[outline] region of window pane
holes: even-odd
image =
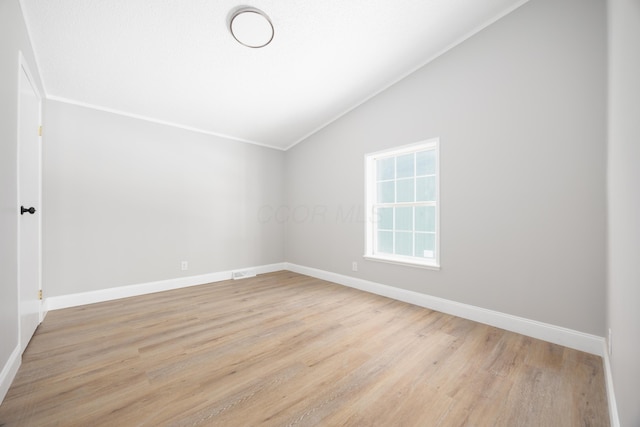
[[[419,206],[415,208],[415,231],[435,232],[435,222],[436,224],[435,212],[436,210],[434,206]]]
[[[428,151],[423,151],[416,154],[416,176],[427,175],[432,175],[436,173],[436,167],[435,150],[426,150]]]
[[[396,232],[395,237],[396,241],[395,242],[396,246],[395,247],[395,253],[399,255],[403,255],[412,256],[413,254],[413,233],[409,232]]]
[[[395,230],[412,231],[413,229],[413,207],[401,207],[395,209]]]
[[[389,231],[378,231],[377,251],[382,253],[386,253],[393,254],[393,233]]]
[[[389,181],[385,182],[378,182],[378,203],[393,203],[395,200],[395,181]]]
[[[427,233],[415,233],[415,256],[423,258],[435,258],[435,234]]]
[[[397,186],[397,202],[414,202],[414,179],[411,178],[409,179],[396,180]]]
[[[409,154],[396,157],[397,178],[401,178],[412,177],[414,176],[414,154],[413,153]]]
[[[376,164],[377,172],[377,181],[384,180],[389,180],[395,178],[395,158],[393,157],[377,160]]]
[[[378,223],[378,229],[389,230],[393,230],[393,208],[379,208],[377,211],[378,217],[377,215]]]
[[[435,176],[430,177],[424,177],[416,178],[416,197],[417,201],[435,201],[436,195],[436,184]]]

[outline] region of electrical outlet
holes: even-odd
[[[352,262],[352,271],[358,271],[358,267],[357,262],[353,261],[355,262]]]
[[[181,264],[181,270],[184,271],[188,270],[188,261],[182,261]]]
[[[609,356],[612,356],[612,331],[610,327],[608,330],[608,350]]]

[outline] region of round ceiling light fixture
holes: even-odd
[[[270,19],[266,14],[257,8],[249,7],[243,7],[232,13],[229,23],[229,28],[231,33],[236,40],[243,45],[252,48],[260,48],[266,46],[272,41],[274,34],[274,29]]]

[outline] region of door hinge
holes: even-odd
[[[39,300],[42,300],[43,298],[43,291],[41,290],[39,290],[38,295]]]
[[[42,126],[39,126],[38,131],[38,135],[41,136],[42,136]]]

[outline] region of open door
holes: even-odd
[[[41,98],[25,60],[20,52],[18,112],[18,260],[18,271],[20,330],[20,342],[21,350],[23,353],[42,318],[41,289],[41,139]]]

